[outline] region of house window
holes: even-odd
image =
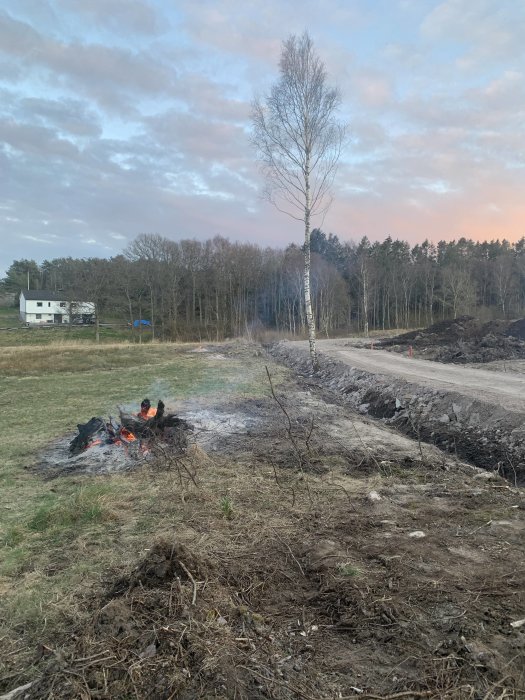
[[[48,307],[52,306],[51,305],[50,301],[49,303],[48,301]]]
[[[66,303],[64,302],[60,302],[60,307],[64,308],[66,307]]]
[[[37,320],[42,318],[42,314],[36,314],[36,318]]]
[[[38,307],[42,307],[43,305],[43,303],[41,302],[37,302],[36,306]]]

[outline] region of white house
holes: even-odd
[[[95,313],[95,303],[86,301],[73,301],[63,292],[56,292],[45,290],[24,290],[20,293],[19,312],[20,318],[24,323],[45,324],[54,324],[69,323],[71,314],[73,323],[90,323]]]

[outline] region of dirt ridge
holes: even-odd
[[[470,462],[476,466],[502,474],[516,485],[525,485],[525,417],[522,413],[464,396],[452,391],[442,391],[422,386],[397,378],[376,375],[362,369],[358,369],[319,353],[319,371],[313,374],[308,351],[287,341],[283,341],[268,348],[271,355],[301,375],[329,390],[362,413],[381,419],[387,424],[419,440],[433,444]]]

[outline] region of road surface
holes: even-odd
[[[395,377],[423,386],[445,391],[452,391],[471,398],[500,405],[512,411],[525,412],[525,376],[509,373],[483,370],[459,365],[445,364],[403,356],[397,353],[380,350],[374,350],[350,346],[349,339],[317,340],[318,351],[352,367],[361,369],[374,374]],[[307,342],[299,342],[298,345],[308,347]]]

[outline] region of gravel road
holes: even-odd
[[[381,350],[374,350],[350,346],[349,339],[317,340],[318,351],[348,365],[371,373],[397,377],[422,386],[448,391],[453,391],[465,396],[485,402],[491,402],[513,411],[525,412],[525,377],[510,373],[490,371],[405,357],[401,355]],[[307,342],[298,342],[297,345],[307,347]]]

